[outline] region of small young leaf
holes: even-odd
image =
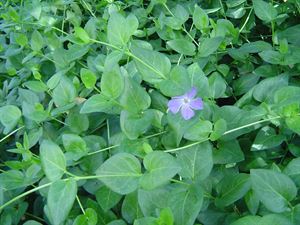
[[[86,88],[91,89],[94,87],[97,80],[97,78],[95,74],[90,70],[88,69],[82,68],[80,71],[80,76],[82,81]]]

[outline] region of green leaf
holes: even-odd
[[[41,50],[41,49],[44,45],[44,40],[42,36],[39,31],[36,30],[32,32],[31,41],[31,47],[33,51],[37,51]]]
[[[265,126],[267,127],[264,127],[258,132],[254,141],[251,148],[251,151],[257,151],[269,149],[275,147],[279,145],[285,140],[285,136],[283,135],[277,135],[275,129],[271,128],[273,127]]]
[[[121,199],[122,195],[121,195],[117,193],[112,191],[112,190],[105,186],[102,186],[97,190],[95,194],[96,198],[97,201],[104,211],[107,211],[115,206]]]
[[[214,98],[219,98],[223,96],[224,96],[226,89],[227,86],[225,81],[221,75],[217,72],[215,72],[211,75],[210,75],[208,80],[209,82],[210,92],[210,96]]]
[[[13,105],[5,105],[7,106],[2,106],[0,109],[0,121],[5,128],[3,132],[4,134],[8,134],[17,124],[22,115],[22,114],[18,107],[17,107]]]
[[[53,91],[53,100],[54,102],[58,107],[66,105],[73,102],[74,101],[77,94],[74,85],[70,79],[65,76],[62,76],[58,84]]]
[[[191,185],[187,186],[183,185],[178,185],[174,187],[174,188],[171,192],[170,197],[168,201],[168,204],[172,211],[174,216],[174,221],[175,221],[174,225],[193,225],[201,209],[203,201],[203,193],[200,187],[199,186]]]
[[[201,43],[200,41],[200,45],[198,49],[198,56],[201,57],[207,57],[214,53],[219,47],[223,40],[223,38],[221,37],[215,37],[211,38],[205,38]]]
[[[209,97],[209,95],[210,93],[208,80],[201,68],[199,67],[198,63],[194,63],[188,67],[188,71],[191,82],[191,86],[196,88],[198,92],[198,95],[202,97]]]
[[[184,138],[188,140],[195,141],[202,141],[207,139],[209,135],[212,131],[212,124],[210,121],[206,120],[202,121],[203,120],[200,120],[198,121],[186,129],[184,133]]]
[[[300,134],[300,116],[292,116],[294,117],[286,118],[285,121],[286,123],[289,129],[290,129],[294,132],[298,134]]]
[[[172,49],[181,54],[191,56],[195,55],[195,51],[196,49],[194,44],[190,41],[180,38],[182,39],[176,39],[168,41],[167,40],[167,45]]]
[[[127,222],[131,224],[134,220],[139,218],[143,217],[143,216],[142,212],[138,203],[138,195],[136,191],[125,196],[122,206],[121,211],[123,217]]]
[[[133,114],[129,112],[123,110],[121,113],[120,118],[120,122],[121,128],[124,133],[130,140],[134,140],[147,131],[151,124],[154,118],[154,114],[152,110],[147,110],[140,114]]]
[[[295,158],[291,160],[285,168],[283,172],[287,175],[296,183],[299,188],[300,186],[300,158]]]
[[[11,190],[23,187],[26,187],[28,184],[25,179],[24,173],[21,172],[17,170],[7,170],[9,171],[2,172],[0,175],[0,189],[2,188],[6,190]]]
[[[214,163],[217,164],[223,164],[236,163],[244,160],[245,159],[244,154],[241,149],[238,141],[237,140],[234,140],[230,141],[220,141],[218,144],[218,150],[217,148],[214,152],[213,150],[213,155]]]
[[[214,126],[213,131],[210,136],[210,140],[214,141],[218,139],[226,132],[227,128],[227,124],[225,120],[221,118],[222,119],[218,119],[215,123]]]
[[[262,169],[252,169],[250,174],[252,185],[252,187],[262,203],[264,204],[267,209],[273,212],[278,213],[288,210],[288,201],[292,200],[296,197],[297,193],[297,189],[294,183],[288,176],[278,172],[270,170]]]
[[[30,220],[26,221],[23,225],[42,225],[42,224],[36,221],[32,220]]]
[[[63,134],[62,137],[63,144],[66,151],[67,151],[66,155],[68,156],[68,154],[71,158],[72,159],[76,161],[87,154],[87,149],[85,141],[79,136],[74,134]]]
[[[249,74],[246,74],[237,79],[233,84],[233,87],[235,95],[240,95],[244,94],[250,90],[254,85],[256,85],[259,80],[260,76],[257,75],[253,73]]]
[[[63,181],[65,180],[60,180],[55,182],[50,186],[47,198],[47,204],[50,217],[49,219],[51,220],[53,225],[59,225],[66,220],[69,213],[74,203],[77,192],[77,185],[75,181],[73,180]]]
[[[241,218],[240,218],[229,225],[258,225],[258,224],[262,225],[264,224],[260,223],[261,219],[261,217],[257,216],[245,216]]]
[[[104,162],[96,172],[102,182],[115,192],[122,194],[127,194],[132,192],[136,190],[138,186],[139,181],[141,174],[141,166],[139,160],[130,154],[126,153],[120,153],[113,156]]]
[[[162,93],[165,95],[170,97],[182,95],[188,91],[191,87],[191,82],[186,69],[184,67],[180,66],[175,66],[171,71],[168,79],[163,81],[159,83],[159,87]]]
[[[75,33],[74,32],[75,37],[76,37],[81,40],[84,44],[88,44],[90,42],[90,38],[88,34],[83,28],[79,27],[75,27],[74,29]]]
[[[262,20],[266,22],[270,22],[274,20],[277,16],[277,11],[275,7],[273,5],[262,0],[253,0],[253,5],[254,11],[257,17]]]
[[[140,206],[143,213],[143,215],[148,216],[154,215],[157,213],[157,209],[162,209],[168,207],[167,203],[169,196],[170,198],[170,193],[169,189],[165,186],[164,186],[150,190],[139,189],[138,192],[138,201]]]
[[[289,220],[291,219],[289,219],[283,215],[277,214],[268,214],[270,215],[266,215],[261,219],[259,224],[264,225],[292,225],[291,221]]]
[[[150,83],[157,83],[167,78],[169,73],[171,69],[171,64],[169,59],[163,54],[156,51],[150,50],[143,48],[135,46],[131,46],[131,50],[135,57],[134,58],[135,65],[142,76],[143,80],[144,80]]]
[[[147,154],[143,161],[144,166],[147,171],[141,178],[140,181],[141,186],[145,189],[153,189],[158,187],[169,182],[181,169],[180,165],[179,165],[174,157],[167,153],[156,151],[154,151],[148,154]]]
[[[143,87],[137,83],[137,82],[132,79],[127,77],[125,80],[124,91],[121,97],[120,101],[121,103],[127,111],[134,113],[139,113],[142,111],[146,110],[150,105],[151,101],[150,97]]]
[[[116,67],[112,69],[103,73],[102,75],[101,82],[101,89],[105,96],[112,98],[116,98],[120,96],[120,95],[123,91],[124,87],[124,78],[123,78],[121,73],[119,67]]]
[[[253,96],[257,101],[262,102],[264,101],[267,102],[273,99],[274,93],[281,88],[288,85],[288,81],[289,77],[285,74],[284,74],[274,77],[267,78],[263,80],[255,86],[253,92]]]
[[[96,84],[97,78],[95,74],[90,70],[88,69],[82,68],[80,71],[80,76],[82,81],[86,88],[90,89],[94,88],[95,84]]]
[[[203,29],[208,27],[209,25],[209,18],[206,12],[198,6],[196,4],[195,9],[193,15],[193,22],[198,30],[203,30]]]
[[[221,180],[217,187],[219,191],[218,197],[215,199],[215,203],[217,207],[221,207],[222,208],[227,206],[242,198],[249,190],[251,186],[251,183],[248,174],[244,174],[240,173],[241,174],[237,174],[226,176]]]
[[[160,211],[160,215],[158,219],[158,223],[160,224],[169,225],[173,225],[174,223],[174,217],[172,212],[170,208],[168,207],[166,208],[165,208]]]
[[[101,94],[96,94],[91,97],[86,101],[84,103],[80,111],[80,113],[88,113],[99,112],[103,112],[111,114],[116,114],[120,112],[121,110],[120,106],[117,105],[115,101]]]
[[[42,164],[43,169],[47,177],[50,181],[55,181],[60,179],[63,175],[66,170],[66,162],[65,157],[62,151],[58,145],[53,142],[49,140],[45,140],[41,143],[40,148],[40,156]]]
[[[182,168],[182,169],[179,173],[180,177],[191,179],[195,181],[203,180],[208,177],[213,167],[212,149],[211,145],[208,141],[188,148],[183,151],[178,152],[177,157],[177,159]]]
[[[128,42],[130,38],[138,28],[138,21],[136,17],[132,14],[131,14],[126,18],[125,18],[120,14],[116,12],[115,12],[110,15],[110,16],[107,27],[107,37],[110,43],[114,45],[121,46],[125,46]]]

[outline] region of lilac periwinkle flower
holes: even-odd
[[[203,109],[203,102],[201,98],[195,98],[197,92],[196,88],[193,87],[190,91],[181,96],[177,96],[173,97],[172,98],[168,103],[168,110],[169,110],[174,114],[178,113],[180,109],[182,117],[186,120],[188,120],[192,118],[195,114],[194,110],[199,110]]]

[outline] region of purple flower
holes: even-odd
[[[196,88],[193,87],[192,89],[185,94],[181,96],[177,96],[173,97],[172,98],[168,103],[168,110],[175,114],[179,112],[180,109],[181,113],[181,114],[184,119],[187,120],[191,119],[195,114],[194,110],[199,110],[203,109],[203,102],[201,98],[195,98],[197,92]]]

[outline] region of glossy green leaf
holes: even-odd
[[[58,145],[53,142],[49,140],[45,140],[41,143],[40,150],[40,155],[43,169],[47,177],[50,181],[54,181],[58,180],[62,177],[66,170],[66,160],[64,155],[61,149]]]
[[[74,203],[77,192],[77,185],[75,181],[73,180],[63,181],[65,180],[60,180],[55,182],[50,186],[47,198],[47,204],[49,212],[50,220],[54,225],[58,225],[65,221]]]
[[[105,186],[103,186],[99,188],[95,194],[97,201],[104,211],[107,211],[116,205],[120,200],[122,196],[119,194],[112,191],[112,190]]]
[[[180,165],[179,165],[174,157],[167,153],[156,151],[154,151],[148,154],[147,154],[143,161],[143,164],[147,172],[141,177],[140,184],[144,189],[153,189],[158,187],[169,182],[181,169]]]
[[[10,132],[17,124],[22,115],[22,114],[18,107],[17,107],[13,105],[7,105],[0,108],[0,121],[5,128],[4,130],[4,134],[6,134]]]
[[[124,79],[121,74],[120,70],[118,67],[106,72],[105,71],[102,75],[101,80],[101,89],[104,95],[105,95],[110,98],[118,98],[123,91],[124,87]]]
[[[95,74],[90,70],[83,68],[80,71],[80,76],[83,83],[85,87],[90,89],[94,87],[96,83],[97,78]]]
[[[250,177],[251,177],[252,187],[262,203],[264,204],[267,209],[273,212],[277,213],[286,211],[288,208],[288,202],[294,199],[297,193],[297,189],[294,183],[288,176],[281,173],[270,170],[262,169],[252,169]]]
[[[121,194],[127,194],[132,192],[136,190],[138,186],[139,181],[141,174],[141,167],[140,163],[137,158],[127,153],[119,153],[110,158],[103,163],[97,171],[97,175],[102,182],[115,192]]]
[[[77,160],[87,154],[87,149],[85,141],[79,136],[78,135],[70,134],[64,134],[62,137],[64,147],[67,153],[66,152],[67,157],[69,155],[72,159]]]
[[[198,6],[196,6],[193,14],[193,22],[195,25],[197,29],[201,30],[208,27],[209,25],[209,19],[207,14],[203,9]]]
[[[219,47],[224,38],[221,37],[215,37],[211,38],[207,38],[200,42],[200,45],[198,49],[198,53],[199,57],[207,57],[214,53]]]
[[[182,169],[179,173],[181,177],[191,179],[195,181],[203,180],[208,177],[213,167],[212,148],[210,143],[209,142],[205,142],[189,148],[188,148],[183,151],[179,152],[177,156],[178,161],[182,168]]]
[[[262,0],[253,0],[253,5],[254,11],[257,17],[262,20],[266,22],[269,22],[273,20],[277,17],[277,12],[276,8],[269,3],[266,2]]]
[[[193,56],[195,53],[195,49],[196,51],[195,45],[191,42],[185,39],[175,39],[167,42],[167,45],[172,49],[181,54],[187,55],[189,56]]]

